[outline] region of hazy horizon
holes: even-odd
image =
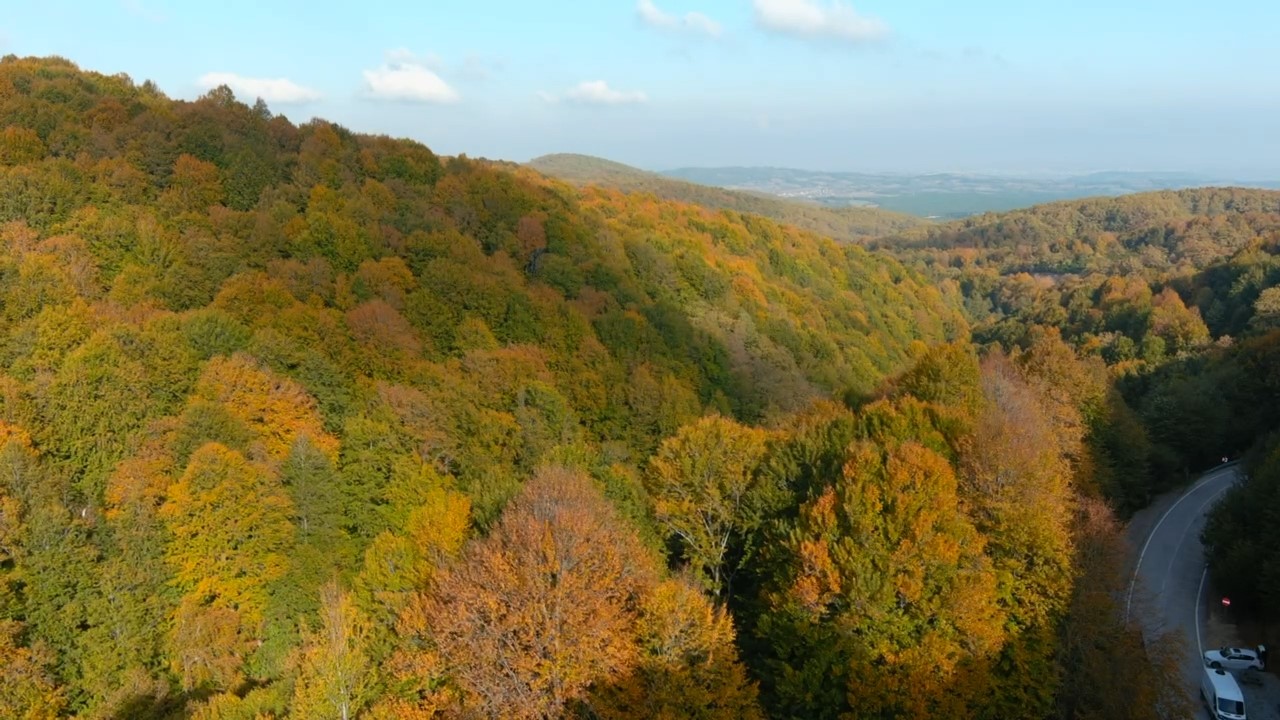
[[[879,175],[912,177],[953,175],[1010,179],[1030,179],[1047,180],[1076,179],[1094,175],[1119,174],[1139,176],[1183,175],[1196,180],[1223,181],[1275,184],[1280,182],[1280,171],[1250,175],[1230,175],[1223,173],[1189,171],[1182,169],[1154,170],[1146,169],[1121,169],[1102,167],[1073,171],[1030,170],[1024,171],[987,171],[962,168],[946,168],[911,171],[875,168],[804,167],[795,165],[740,164],[661,166],[648,166],[644,163],[625,163],[614,158],[569,152],[551,152],[529,158],[516,160],[509,158],[489,158],[527,164],[543,158],[560,155],[574,155],[619,163],[638,170],[665,175],[674,175],[687,170],[714,170],[795,171],[841,175]],[[469,157],[479,157],[468,153]]]
[[[262,96],[276,112],[299,122],[318,115],[358,131],[412,137],[440,152],[522,161],[558,151],[594,155],[651,170],[685,167],[775,167],[846,172],[1029,174],[1080,174],[1099,171],[1185,172],[1245,180],[1280,178],[1280,74],[1280,48],[1272,41],[1280,6],[1260,0],[1229,0],[1206,12],[1199,3],[1139,1],[1117,7],[1095,0],[1028,7],[1010,0],[988,0],[960,7],[942,0],[922,0],[907,8],[882,0],[638,0],[586,6],[495,1],[483,8],[450,0],[425,8],[405,5],[354,20],[338,4],[291,1],[265,6],[237,0],[211,10],[158,0],[118,0],[87,7],[67,0],[12,7],[0,24],[0,53],[64,56],[88,69],[152,80],[171,97],[190,99],[224,83],[249,103]]]
[[[810,167],[771,165],[727,165],[710,165],[651,168],[634,166],[638,169],[661,174],[669,174],[691,169],[707,169],[782,170],[837,174],[892,175],[912,176],[953,175],[986,176],[1006,178],[1049,179],[1075,178],[1113,173],[1140,175],[1184,175],[1212,180],[1234,180],[1248,182],[1280,182],[1280,170],[1252,175],[1231,175],[1209,171],[1200,172],[1181,169],[1154,170],[1148,169],[1121,169],[1102,167],[1072,171],[1029,170],[989,171],[960,168],[943,168],[912,171],[874,168],[849,169],[828,167]]]

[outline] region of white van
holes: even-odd
[[[1201,696],[1210,712],[1210,716],[1218,720],[1246,720],[1245,705],[1242,693],[1234,677],[1225,670],[1205,667],[1201,685]]]

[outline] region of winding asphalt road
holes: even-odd
[[[1126,610],[1150,634],[1180,631],[1187,640],[1186,658],[1183,665],[1188,690],[1199,711],[1198,717],[1208,717],[1199,702],[1199,682],[1202,671],[1202,622],[1205,605],[1202,597],[1206,582],[1205,560],[1200,535],[1206,520],[1206,514],[1240,476],[1235,465],[1220,467],[1204,475],[1161,513],[1145,537],[1134,538],[1139,553],[1133,573]]]

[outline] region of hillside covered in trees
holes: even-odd
[[[1033,334],[1053,327],[1083,355],[1106,361],[1122,395],[1136,412],[1113,423],[1108,443],[1124,472],[1101,474],[1117,509],[1127,512],[1143,506],[1154,493],[1174,487],[1222,457],[1244,457],[1246,480],[1227,494],[1213,512],[1204,537],[1216,586],[1256,619],[1275,623],[1280,595],[1280,445],[1280,379],[1280,192],[1226,188],[1181,191],[1061,203],[912,231],[870,243],[962,292],[977,341],[1007,348],[1025,345]]]
[[[179,718],[1136,718],[1174,717],[1186,707],[1166,654],[1120,623],[1115,599],[1127,580],[1115,505],[1124,468],[1149,458],[1127,450],[1145,433],[1101,356],[1067,323],[1026,322],[1015,343],[976,349],[963,311],[979,298],[963,276],[935,284],[930,263],[832,240],[757,216],[598,187],[578,189],[522,168],[436,155],[418,143],[361,135],[319,120],[298,126],[219,87],[194,103],[169,100],[150,84],[82,71],[61,59],[0,60],[0,718]]]
[[[646,193],[661,199],[693,204],[712,209],[721,209],[757,215],[846,242],[862,241],[924,225],[927,221],[911,215],[872,207],[829,207],[810,202],[787,200],[766,194],[732,190],[684,181],[595,157],[572,154],[554,154],[533,159],[526,165],[544,174],[580,185],[594,185],[635,193]]]
[[[978,342],[1010,347],[1022,344],[1030,327],[1055,327],[1082,355],[1099,357],[1110,366],[1153,446],[1142,450],[1150,469],[1131,464],[1130,487],[1120,492],[1121,508],[1141,508],[1151,493],[1167,488],[1224,455],[1236,456],[1279,421],[1259,398],[1268,396],[1266,375],[1243,370],[1237,359],[1266,353],[1270,331],[1280,326],[1280,192],[1224,188],[1181,191],[1067,202],[936,226],[876,240],[869,246],[889,250],[913,267],[961,293]]]

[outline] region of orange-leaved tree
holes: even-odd
[[[314,446],[333,459],[337,452],[337,440],[326,433],[314,400],[294,381],[278,376],[262,367],[251,357],[240,353],[229,357],[216,357],[209,361],[197,383],[194,395],[197,399],[222,405],[231,416],[241,421],[252,431],[268,457],[277,462],[285,460],[299,436],[307,436]]]
[[[652,562],[588,477],[578,472],[556,468],[540,470],[506,509],[491,534],[468,549],[458,564],[438,577],[425,619],[447,671],[463,692],[463,703],[469,712],[485,717],[554,718],[571,702],[582,697],[592,682],[625,675],[635,665],[636,651],[633,636],[644,589],[652,583]]]
[[[687,718],[691,720],[758,720],[763,717],[757,701],[757,688],[738,659],[733,622],[727,611],[704,596],[693,582],[681,578],[662,581],[645,598],[636,632],[639,655],[636,667],[627,675],[601,682],[593,693],[582,714],[588,717],[616,720]]]

